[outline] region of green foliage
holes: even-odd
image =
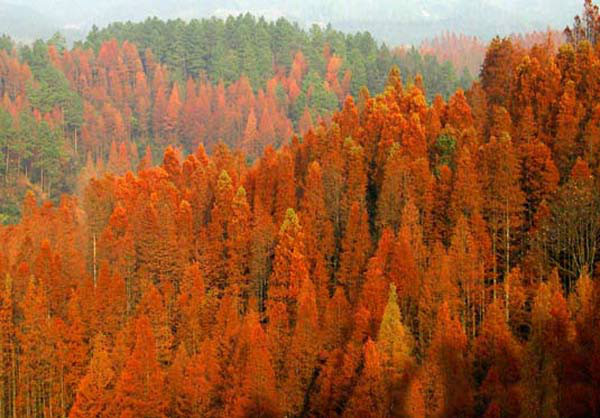
[[[469,90],[474,80],[473,76],[467,67],[464,67],[459,82],[461,88],[465,91]]]
[[[2,198],[0,201],[0,225],[5,225],[18,223],[20,216],[20,211],[18,205],[15,203],[18,199],[10,200],[6,198]]]
[[[3,156],[2,152],[7,150],[10,146],[14,135],[14,130],[12,120],[10,113],[4,109],[0,108],[0,156]]]
[[[34,167],[44,171],[44,175],[53,177],[58,176],[62,154],[61,143],[62,145],[62,137],[52,130],[46,122],[40,122],[38,129],[38,134],[34,144],[34,150],[38,157],[34,165]]]
[[[164,21],[153,17],[139,23],[114,23],[103,29],[93,27],[82,46],[98,50],[103,42],[114,38],[121,42],[126,40],[135,43],[140,51],[151,49],[156,59],[165,64],[175,79],[183,81],[189,77],[206,76],[215,83],[222,78],[227,86],[245,75],[249,78],[255,91],[264,87],[264,82],[274,76],[277,69],[290,70],[296,51],[302,51],[309,68],[321,77],[325,78],[327,63],[323,52],[326,48],[343,60],[341,74],[350,69],[352,76],[350,92],[356,97],[364,85],[373,93],[382,92],[390,66],[396,64],[408,80],[420,73],[428,87],[427,98],[431,101],[439,93],[446,99],[459,87],[470,83],[470,77],[458,78],[451,63],[440,64],[433,56],[422,56],[414,48],[405,54],[393,55],[385,44],[379,45],[369,32],[345,34],[329,26],[322,28],[315,24],[307,31],[283,18],[273,22],[247,14],[231,17],[225,20],[214,18],[185,22],[180,19]]]
[[[56,108],[61,109],[64,115],[65,124],[68,129],[74,129],[80,127],[83,121],[82,108],[82,101],[78,94],[70,88],[68,81],[63,73],[51,65],[48,56],[48,45],[42,41],[37,40],[31,48],[27,46],[21,50],[21,56],[29,65],[35,78],[39,82],[29,86],[28,93],[32,106],[38,109],[43,113],[49,112]],[[58,43],[61,39],[56,40]]]
[[[52,45],[56,47],[56,49],[60,52],[64,51],[66,49],[67,43],[66,38],[59,32],[55,32],[53,35],[47,42],[48,45]]]
[[[338,108],[338,99],[334,92],[326,90],[323,80],[316,71],[311,71],[304,79],[301,93],[294,104],[292,115],[294,120],[299,120],[306,106],[313,111],[313,118],[323,115],[329,114]]]
[[[0,37],[0,50],[4,50],[9,52],[13,50],[14,46],[14,43],[10,36],[6,35],[7,34],[2,34]]]
[[[437,161],[438,165],[447,165],[452,168],[454,168],[454,155],[456,148],[456,139],[452,136],[443,132],[436,140],[435,149],[437,156]]]
[[[425,85],[427,89],[426,94],[426,98],[430,103],[438,93],[447,100],[462,84],[457,76],[454,68],[450,62],[440,64],[435,56],[429,55],[421,55],[414,47],[404,54],[393,58],[393,63],[399,67],[404,78],[412,81],[417,74],[421,74]]]
[[[392,53],[385,44],[379,45],[368,32],[346,34],[327,26],[314,25],[307,30],[282,18],[272,22],[246,14],[237,17],[184,20],[179,19],[164,21],[153,17],[139,23],[114,23],[103,29],[93,26],[84,42],[75,43],[75,48],[91,48],[98,52],[105,41],[115,39],[119,42],[127,41],[136,45],[143,65],[147,67],[145,51],[150,50],[154,59],[167,67],[170,78],[183,86],[188,78],[205,79],[217,84],[221,79],[227,87],[243,76],[247,77],[255,93],[266,88],[267,81],[278,75],[290,73],[297,52],[302,52],[308,73],[303,73],[299,96],[291,103],[284,82],[275,86],[278,105],[296,128],[307,107],[314,122],[332,113],[340,107],[340,91],[327,87],[329,57],[339,57],[341,65],[336,74],[341,85],[347,72],[351,75],[349,90],[356,98],[364,85],[374,94],[383,90],[390,67],[396,64],[407,82],[420,73],[423,77],[429,101],[438,93],[447,99],[457,87],[470,83],[471,77],[467,72],[459,81],[450,63],[440,65],[434,58],[420,55],[415,49],[399,54]],[[82,134],[83,116],[83,100],[62,71],[53,65],[48,51],[51,46],[61,53],[67,49],[65,37],[57,31],[50,39],[37,41],[16,48],[20,61],[28,65],[32,75],[27,84],[26,93],[29,106],[20,110],[16,121],[7,110],[0,111],[0,173],[6,185],[17,184],[20,178],[41,187],[40,192],[53,199],[61,192],[72,192],[82,160],[74,146]],[[0,39],[0,48],[12,52],[16,46],[10,37],[3,35]],[[145,142],[136,144],[140,148],[145,147]],[[136,130],[135,113],[132,129]],[[42,122],[49,117],[54,122]],[[19,188],[29,187],[24,183]]]
[[[70,170],[61,170],[66,158],[63,131],[52,128],[46,121],[38,122],[30,111],[23,111],[18,115],[18,124],[6,110],[0,108],[0,155],[2,163],[0,167],[0,173],[4,176],[3,183],[8,186],[20,183],[15,181],[19,175],[26,174],[28,181],[40,183],[43,188],[59,183],[59,189],[64,192],[71,192],[71,188],[65,187],[68,183],[68,179],[78,170],[74,167]],[[9,209],[22,199],[22,192],[21,188],[10,190],[6,188],[1,191],[5,196],[0,202],[1,209],[0,213],[15,213]],[[11,214],[8,219],[13,219]]]

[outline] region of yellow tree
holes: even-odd
[[[411,370],[414,361],[412,355],[414,343],[411,332],[403,325],[399,306],[396,287],[391,283],[388,300],[379,329],[376,344],[380,356],[384,379],[387,390],[387,400],[386,405],[389,416],[399,416],[403,412],[406,385],[408,374]]]

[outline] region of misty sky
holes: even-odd
[[[336,28],[348,31],[369,30],[380,40],[393,44],[418,43],[421,39],[434,36],[445,30],[460,32],[488,39],[496,34],[502,35],[550,27],[563,29],[582,8],[583,0],[315,0],[101,0],[0,0],[0,27],[9,32],[13,29],[21,32],[60,29],[68,35],[84,34],[94,24],[102,26],[114,21],[141,20],[149,16],[157,16],[165,19],[178,17],[186,19],[216,16],[220,17],[247,12],[273,19],[281,16],[297,21],[303,25],[332,23]]]

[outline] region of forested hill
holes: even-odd
[[[290,99],[290,86],[304,80],[306,60],[295,56],[291,67],[255,93],[247,78],[226,85],[191,79],[184,89],[169,81],[171,73],[147,52],[142,61],[134,43],[106,42],[97,51],[64,51],[41,43],[23,54],[27,65],[3,51],[1,56],[16,75],[4,83],[2,123],[2,144],[9,143],[8,174],[18,170],[51,190],[47,145],[65,141],[66,151],[91,154],[80,199],[65,194],[57,205],[27,193],[20,221],[0,228],[0,417],[53,418],[600,418],[600,10],[587,0],[584,17],[575,21],[559,50],[546,43],[522,50],[509,39],[494,39],[487,50],[480,77],[468,91],[426,102],[423,81],[405,82],[397,68],[390,69],[383,92],[344,99],[342,108],[277,149],[267,145],[251,163],[244,152],[282,126],[277,84]],[[217,143],[209,154],[198,137],[219,128],[232,141],[243,131],[241,149]],[[130,152],[146,142],[164,150],[159,157],[150,150],[138,161]],[[84,102],[84,116],[78,120],[68,103]],[[38,110],[55,98],[66,106]],[[105,171],[98,168],[105,151],[109,156]]]
[[[421,74],[429,91],[427,98],[431,99],[438,93],[447,98],[459,84],[463,88],[468,87],[472,74],[463,74],[463,68],[455,69],[450,65],[437,62],[431,55],[423,56],[413,50],[406,54],[393,54],[385,44],[381,44],[368,32],[346,34],[329,26],[323,29],[315,25],[309,31],[283,18],[273,22],[247,14],[222,20],[216,18],[190,21],[149,19],[141,23],[114,23],[101,30],[93,29],[88,35],[83,45],[92,47],[96,52],[102,43],[113,38],[134,43],[140,51],[151,49],[156,59],[167,66],[175,78],[184,80],[189,77],[205,76],[214,81],[223,79],[226,84],[236,81],[243,75],[247,76],[255,89],[264,86],[265,82],[281,71],[287,72],[291,69],[295,52],[302,51],[310,72],[314,72],[324,79],[328,71],[329,59],[333,55],[341,60],[336,71],[341,76],[347,71],[351,73],[350,93],[356,97],[361,87],[366,85],[371,92],[381,91],[390,67],[398,65],[406,79],[414,79],[417,73]]]
[[[257,158],[268,145],[276,148],[290,141],[294,134],[302,134],[341,107],[347,95],[357,98],[363,85],[373,94],[382,91],[387,74],[394,64],[399,67],[406,83],[416,82],[428,86],[426,97],[431,101],[437,93],[447,99],[456,89],[470,85],[470,74],[459,77],[450,63],[439,63],[431,56],[422,56],[415,49],[395,54],[376,42],[368,33],[346,35],[330,28],[322,30],[315,26],[309,33],[283,19],[273,23],[246,15],[225,20],[163,21],[153,19],[137,24],[116,24],[90,33],[87,40],[69,49],[60,35],[18,47],[6,35],[0,39],[0,159],[3,163],[0,167],[0,211],[4,221],[16,219],[17,207],[26,189],[35,190],[40,197],[56,199],[62,193],[72,193],[92,175],[103,173],[105,169],[118,173],[134,168],[147,147],[159,156],[168,144],[190,153],[202,144],[210,153],[219,140],[234,150],[243,150],[250,159]]]

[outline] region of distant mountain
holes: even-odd
[[[46,38],[52,35],[60,26],[53,22],[42,14],[37,12],[30,7],[23,5],[17,5],[0,2],[0,32],[8,34],[12,37],[24,41],[31,41],[41,37]]]
[[[377,38],[393,45],[397,44],[418,43],[424,38],[432,37],[445,30],[454,31],[489,39],[496,35],[507,35],[512,33],[546,29],[550,27],[562,29],[572,21],[573,16],[579,13],[582,7],[582,0],[451,0],[409,0],[405,1],[389,0],[328,0],[329,8],[321,8],[321,15],[312,17],[326,22],[330,21],[336,28],[347,31],[368,30]],[[308,4],[319,1],[307,0]]]
[[[17,38],[27,40],[58,28],[67,32],[68,37],[80,37],[94,24],[102,26],[114,21],[130,20],[139,21],[151,16],[189,19],[216,15],[220,17],[248,12],[272,19],[286,17],[306,26],[331,23],[336,28],[347,31],[370,31],[375,37],[392,45],[418,43],[423,39],[434,36],[445,30],[460,32],[488,39],[497,34],[503,35],[550,27],[562,29],[582,7],[582,0],[348,0],[162,0],[104,0],[100,2],[87,0],[10,0],[10,4],[0,3],[0,28]]]

